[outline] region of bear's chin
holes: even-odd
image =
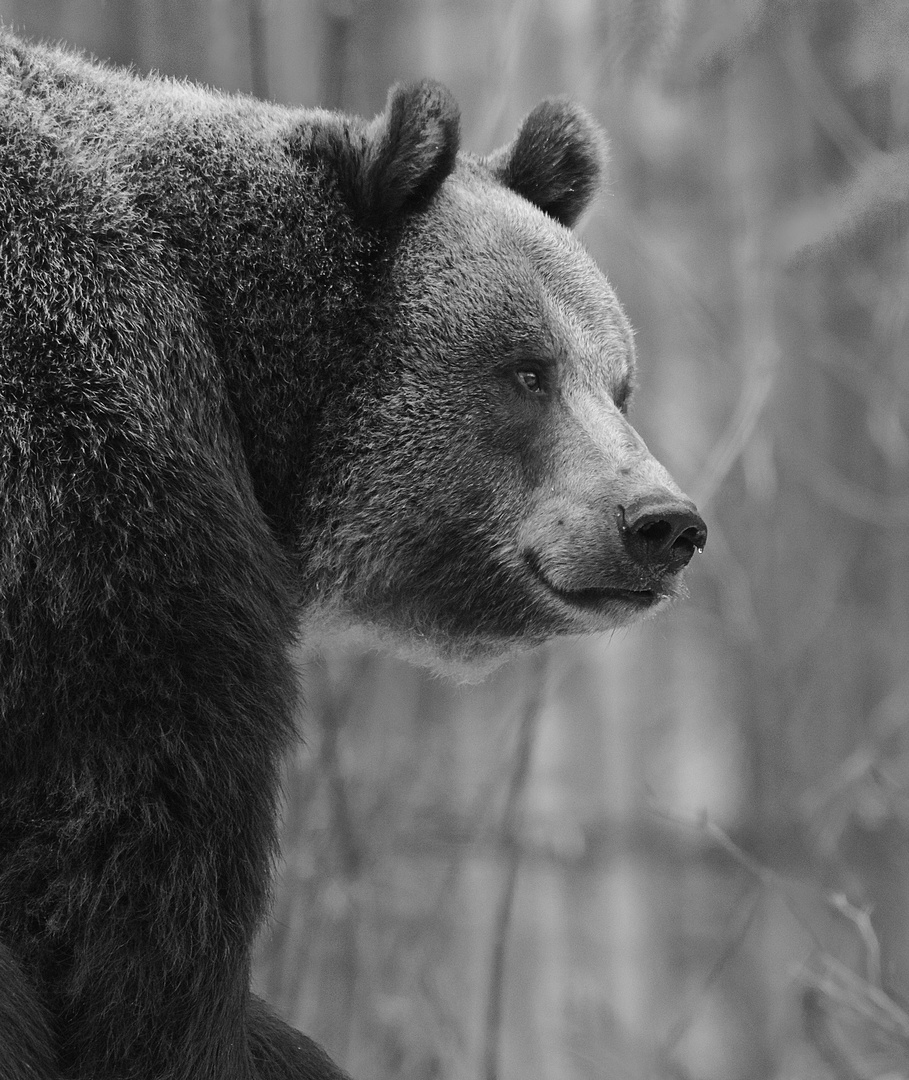
[[[405,661],[460,684],[479,684],[510,659],[545,642],[545,635],[536,640],[519,637],[509,639],[432,637],[355,619],[335,611],[308,615],[300,627],[300,640],[304,654],[320,653],[329,648],[374,650]]]
[[[304,654],[314,654],[333,647],[345,649],[371,649],[403,660],[460,684],[479,684],[509,660],[534,649],[553,639],[578,638],[609,634],[649,618],[666,607],[683,588],[677,588],[672,595],[666,595],[647,607],[631,604],[612,604],[607,618],[603,613],[573,611],[557,625],[535,634],[523,633],[508,637],[481,635],[430,635],[359,619],[337,608],[325,607],[306,615],[300,627],[300,641]]]

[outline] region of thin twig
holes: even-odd
[[[324,37],[320,101],[326,108],[340,109],[345,106],[347,98],[351,35],[355,16],[355,4],[346,0],[323,0],[321,7],[324,24],[323,33]]]
[[[269,91],[268,80],[268,66],[266,52],[265,14],[263,0],[248,0],[248,25],[251,87],[254,97],[267,100]]]
[[[340,843],[343,871],[348,879],[355,878],[362,863],[362,850],[356,832],[338,749],[338,738],[341,727],[349,717],[350,695],[346,693],[341,700],[336,699],[334,687],[325,675],[321,705],[318,711],[318,721],[321,729],[320,762],[329,786],[332,815]]]
[[[656,808],[651,811],[657,816],[688,828],[693,828],[706,835],[722,848],[763,887],[778,894],[793,917],[810,938],[817,951],[824,954],[825,949],[816,932],[799,911],[793,893],[793,884],[783,875],[757,861],[735,842],[726,832],[704,815],[696,819],[690,819]]]
[[[524,38],[533,4],[526,0],[513,0],[509,9],[505,25],[495,37],[497,55],[493,59],[488,70],[497,72],[498,88],[486,108],[483,122],[476,138],[477,145],[488,149],[499,134],[508,105],[514,96],[517,66],[524,50]]]
[[[518,734],[518,741],[502,819],[502,834],[508,843],[505,879],[494,916],[485,1027],[484,1064],[484,1080],[497,1080],[500,1075],[500,1054],[506,966],[506,951],[514,905],[514,898],[522,854],[520,837],[523,814],[523,797],[530,770],[532,754],[547,686],[547,656],[543,650],[530,657],[527,696]]]
[[[754,436],[775,384],[778,354],[776,345],[770,341],[766,341],[755,349],[749,374],[743,386],[734,412],[723,434],[708,456],[703,476],[693,493],[699,506],[705,506],[712,500]]]
[[[847,919],[855,928],[864,946],[866,959],[865,981],[870,985],[879,988],[882,984],[881,952],[880,943],[871,921],[871,911],[866,907],[860,908],[852,904],[843,893],[835,893],[830,898],[831,905]]]
[[[662,1042],[661,1049],[664,1056],[668,1059],[692,1022],[700,1002],[709,989],[744,942],[759,907],[760,891],[750,885],[743,893],[736,905],[733,915],[735,924],[733,932],[729,935],[720,952],[700,982],[697,992],[692,995],[688,1005],[677,1018]]]

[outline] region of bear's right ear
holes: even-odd
[[[571,227],[587,207],[596,193],[604,171],[607,154],[606,138],[599,126],[580,106],[562,98],[542,102],[526,117],[513,141],[488,157],[486,163],[498,180],[514,192],[522,196],[565,226]]]
[[[453,169],[459,143],[459,110],[450,92],[442,84],[426,80],[412,85],[395,84],[389,92],[385,110],[371,122],[359,128],[346,119],[335,114],[322,114],[321,122],[308,130],[308,139],[303,129],[298,130],[290,143],[291,153],[300,153],[305,145],[329,159],[344,195],[354,213],[370,224],[390,224],[403,212],[416,208],[433,194]]]
[[[389,92],[385,110],[369,126],[366,145],[357,178],[361,208],[375,217],[387,217],[430,197],[454,168],[459,142],[459,109],[449,90],[438,82],[426,80],[416,84],[393,86]]]

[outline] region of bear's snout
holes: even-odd
[[[627,506],[618,506],[617,517],[624,548],[634,562],[648,569],[658,569],[668,573],[678,572],[686,566],[696,550],[704,550],[707,534],[707,527],[691,500],[658,494],[636,499]]]
[[[519,542],[524,560],[533,577],[566,604],[590,614],[598,611],[616,624],[677,594],[679,573],[706,543],[707,528],[693,503],[681,493],[660,485],[621,504],[613,503],[611,509],[599,498],[559,495],[544,500],[531,511],[522,528]],[[618,608],[629,611],[619,617]]]

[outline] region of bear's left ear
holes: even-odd
[[[567,100],[557,99],[543,102],[526,117],[513,141],[488,157],[485,163],[503,184],[529,201],[567,227],[571,227],[590,203],[599,186],[606,162],[607,146],[605,135],[593,119],[579,106]]]

